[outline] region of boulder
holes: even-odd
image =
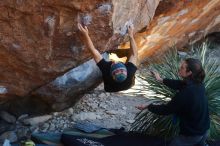
[[[48,99],[44,99],[46,105],[42,102],[40,97],[30,96],[33,92],[64,74],[68,71],[77,67],[90,59],[91,55],[85,45],[77,27],[77,22],[87,26],[90,32],[91,39],[95,42],[95,47],[101,52],[116,48],[124,39],[127,29],[127,25],[132,23],[135,27],[135,32],[140,30],[149,24],[155,13],[160,0],[100,0],[85,0],[81,1],[71,0],[59,1],[61,0],[45,1],[40,0],[26,1],[21,1],[9,0],[0,2],[0,69],[1,73],[0,80],[0,104],[6,104],[7,109],[11,109],[21,107],[22,109],[35,106],[41,106],[39,103],[48,107],[52,101],[53,96]],[[101,81],[94,81],[88,86],[96,84]],[[62,108],[67,106],[59,103]],[[60,97],[59,101],[66,100]],[[47,94],[45,90],[43,94]],[[73,82],[68,80],[68,83]],[[1,108],[6,107],[1,105]],[[86,85],[84,88],[88,88]]]
[[[153,20],[147,28],[145,32],[138,33],[136,38],[139,46],[139,57],[141,61],[143,61],[149,58],[158,57],[162,56],[167,50],[174,46],[178,49],[191,45],[204,38],[208,35],[216,32],[220,32],[220,0],[204,0],[200,1],[196,0],[195,1],[187,0],[180,1],[176,0],[169,0],[167,1],[161,1],[157,9]]]

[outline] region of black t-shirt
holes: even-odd
[[[112,77],[110,72],[112,61],[107,61],[104,59],[101,60],[101,61],[97,63],[97,65],[99,68],[101,70],[104,83],[104,88],[106,92],[116,92],[129,89],[130,87],[134,85],[135,73],[137,69],[137,67],[132,63],[131,62],[125,63],[125,65],[127,69],[127,76],[126,80],[120,83],[114,81]]]

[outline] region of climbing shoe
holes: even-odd
[[[21,141],[21,145],[19,146],[35,146],[35,143],[34,142],[30,140],[25,140],[27,141]]]

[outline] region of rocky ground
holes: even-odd
[[[32,132],[61,132],[65,129],[73,126],[75,122],[80,121],[88,121],[97,125],[108,128],[119,128],[123,127],[128,131],[134,120],[135,115],[140,111],[134,107],[141,104],[147,103],[148,99],[141,95],[133,95],[128,92],[132,92],[132,89],[125,92],[111,93],[106,93],[103,89],[103,84],[102,84],[91,92],[86,94],[72,107],[64,111],[60,112],[56,112],[51,114],[32,118],[27,115],[22,115],[17,119],[11,115],[6,112],[2,112],[0,116],[6,121],[11,124],[2,123],[0,129],[1,131],[8,130],[0,136],[1,143],[6,138],[13,142],[14,142],[25,137],[29,137]],[[137,86],[133,87],[137,89]],[[14,129],[11,132],[10,129]]]

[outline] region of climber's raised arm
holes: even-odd
[[[130,57],[128,61],[129,62],[130,62],[137,66],[138,64],[138,56],[137,47],[134,37],[134,35],[133,32],[134,34],[133,29],[134,29],[132,25],[129,25],[128,28],[128,33],[130,41],[130,50],[131,54],[130,52]]]
[[[89,49],[92,54],[95,61],[97,63],[102,60],[103,57],[102,56],[99,52],[94,46],[92,41],[89,35],[89,32],[87,27],[85,26],[84,28],[79,22],[78,24],[78,28],[83,35],[85,39],[86,43],[86,45],[87,45]]]
[[[128,28],[128,33],[130,41],[130,56],[128,62],[130,62],[137,66],[138,64],[138,56],[137,47],[136,43],[134,39],[134,29],[133,25],[129,25]]]

